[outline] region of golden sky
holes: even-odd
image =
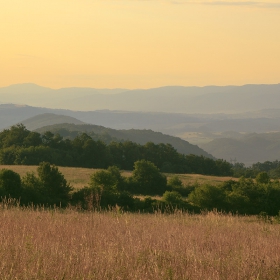
[[[237,1],[131,0],[0,0],[0,87],[18,83],[34,83],[44,86],[55,88],[76,86],[102,88],[147,88],[171,85],[196,86],[213,85],[239,85],[251,83],[280,83],[280,1]]]

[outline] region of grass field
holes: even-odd
[[[97,171],[98,169],[81,168],[65,167],[59,167],[60,172],[64,175],[67,181],[75,188],[79,188],[83,187],[87,185],[90,179],[90,175]],[[184,184],[192,184],[196,182],[201,183],[206,183],[217,184],[230,179],[236,180],[236,178],[227,177],[209,176],[202,175],[196,174],[177,174]],[[11,165],[0,165],[0,170],[4,168],[13,170],[23,176],[28,172],[36,172],[37,166],[33,166]],[[122,174],[124,176],[130,176],[132,172],[128,171],[123,171]],[[175,174],[165,174],[169,177]]]
[[[73,210],[65,210],[49,211],[14,208],[8,209],[3,204],[0,208],[0,221],[1,225],[0,236],[0,271],[1,279],[52,279],[140,279],[144,280],[181,279],[217,280],[224,279],[265,279],[269,280],[280,279],[280,225],[267,223],[260,221],[255,217],[236,217],[212,212],[199,215],[193,215],[178,213],[170,215],[156,214],[131,214],[114,211],[103,213],[90,212],[80,213]]]

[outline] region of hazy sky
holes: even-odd
[[[54,88],[77,86],[104,88],[147,88],[168,85],[202,86],[207,85],[238,85],[250,83],[280,83],[280,1],[232,1],[142,0],[0,0],[0,87],[16,83],[30,82]]]

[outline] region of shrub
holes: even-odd
[[[195,205],[201,207],[199,208],[210,210],[215,208],[219,210],[226,209],[226,195],[223,189],[219,186],[217,186],[205,184],[198,187],[192,192],[190,194],[188,198],[188,200],[194,204]]]
[[[163,195],[163,201],[169,204],[175,205],[179,205],[178,206],[182,204],[183,202],[183,200],[182,195],[175,191],[166,191]]]

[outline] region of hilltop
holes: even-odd
[[[172,136],[150,130],[138,130],[134,129],[124,130],[117,130],[100,126],[88,124],[73,124],[66,123],[62,124],[58,124],[46,126],[34,130],[42,134],[47,131],[51,131],[53,133],[58,133],[64,137],[72,139],[79,134],[84,132],[94,137],[99,136],[99,138],[106,141],[107,143],[113,141],[131,141],[139,144],[144,145],[148,142],[152,142],[156,144],[164,143],[165,144],[170,144],[180,153],[188,155],[188,154],[201,155],[206,157],[213,158],[210,154],[206,152],[197,146],[189,143],[188,142],[177,137]]]

